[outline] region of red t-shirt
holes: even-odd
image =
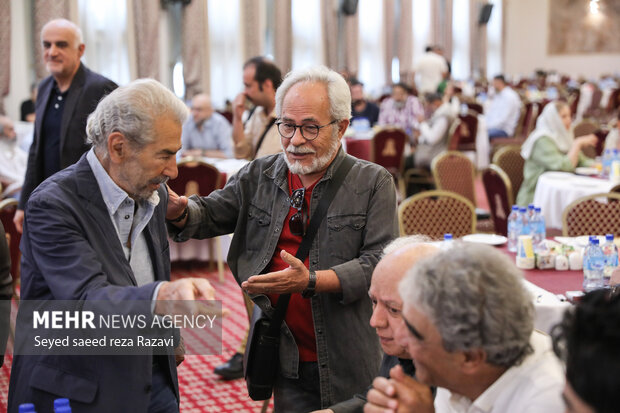
[[[304,299],[300,293],[293,293],[290,299],[285,318],[286,323],[294,337],[297,345],[301,362],[317,362],[316,340],[311,307],[311,299]],[[279,257],[282,248],[294,256],[302,240],[302,236],[293,235],[290,230],[289,223],[290,217],[299,211],[291,206],[285,220],[281,234],[269,267],[268,272],[280,271],[290,267]],[[306,229],[308,224],[310,213],[309,208],[312,192],[317,182],[306,188],[304,204],[302,211],[306,218]],[[299,177],[289,171],[288,175],[289,189],[289,196],[291,196],[294,189],[298,189],[304,187]],[[267,294],[275,308],[279,294]],[[307,256],[304,263],[307,268],[309,260]]]

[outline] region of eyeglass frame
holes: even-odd
[[[309,124],[305,125],[299,125],[289,122],[284,121],[280,120],[275,123],[278,131],[281,137],[285,139],[292,139],[295,135],[298,127],[303,138],[307,141],[312,141],[318,138],[321,129],[334,124],[338,122],[338,120],[334,120],[322,126]],[[280,125],[285,124],[294,128],[292,134],[288,137],[284,135],[280,129]],[[307,138],[304,134],[303,129],[305,127],[316,128],[316,135],[312,138]]]

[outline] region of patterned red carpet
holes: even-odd
[[[173,279],[184,277],[205,277],[211,282],[217,292],[217,299],[222,301],[223,307],[230,310],[230,315],[223,321],[223,330],[222,355],[203,356],[189,355],[178,369],[182,413],[225,412],[245,413],[254,412],[260,412],[263,402],[253,402],[248,396],[244,380],[225,381],[219,380],[213,372],[213,368],[225,361],[234,353],[245,333],[248,321],[240,290],[230,272],[226,269],[226,279],[223,284],[218,281],[217,272],[208,272],[205,266],[198,266],[188,269],[174,266],[172,274]],[[0,412],[6,411],[11,357],[6,356],[4,365],[0,370]]]

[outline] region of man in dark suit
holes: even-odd
[[[85,139],[86,133],[85,129],[87,116],[94,110],[101,98],[117,87],[114,82],[90,70],[80,61],[85,49],[80,28],[70,21],[63,19],[49,21],[43,28],[41,34],[44,61],[51,76],[40,82],[36,103],[36,114],[34,138],[30,149],[27,170],[19,205],[14,220],[17,229],[21,232],[26,204],[33,190],[48,177],[76,162],[89,147]]]
[[[78,162],[43,182],[32,194],[26,210],[22,243],[21,297],[25,300],[76,300],[85,305],[97,305],[97,300],[110,301],[109,308],[143,309],[146,301],[149,308],[154,303],[155,314],[168,313],[161,310],[162,300],[213,299],[213,290],[207,280],[191,278],[170,282],[169,249],[165,224],[168,194],[164,183],[178,174],[175,155],[181,148],[181,130],[188,111],[182,101],[156,81],[143,79],[118,89],[103,99],[89,119],[87,127],[88,141],[94,145]],[[169,351],[166,356],[146,355],[15,355],[12,369],[8,403],[10,412],[16,412],[20,403],[34,403],[39,413],[50,411],[54,398],[66,397],[70,399],[73,412],[179,412],[179,398],[175,356]]]

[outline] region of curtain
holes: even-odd
[[[106,2],[100,2],[88,0],[79,0],[79,20],[86,46],[85,52],[82,59],[89,68],[111,79],[122,86],[130,81],[130,75],[128,58],[127,21],[127,0],[106,0]]]
[[[160,66],[159,57],[159,12],[160,2],[151,0],[132,0],[132,10],[133,22],[129,22],[133,27],[133,31],[135,43],[136,72],[137,78],[147,78],[160,79],[159,70]]]
[[[261,10],[265,9],[264,1],[260,0],[241,0],[240,18],[240,22],[243,34],[243,61],[255,56],[262,55],[264,49],[262,40],[264,36],[261,23],[262,17]]]
[[[338,70],[338,45],[340,41],[338,34],[338,0],[321,0],[321,6],[322,36],[324,56],[324,61],[327,67]]]
[[[4,10],[0,15],[0,41],[3,46],[2,48],[4,57],[0,64],[0,114],[4,114],[4,99],[9,93],[10,84],[11,46],[11,23],[10,0],[0,0],[0,10]]]
[[[292,69],[292,53],[293,45],[292,22],[292,5],[291,0],[275,0],[274,4],[275,8],[274,31],[274,61],[284,75]]]
[[[183,8],[183,17],[182,34],[183,44],[182,51],[183,71],[186,90],[185,99],[190,99],[195,95],[199,93],[210,93],[210,49],[208,16],[207,5],[205,1],[194,1]]]
[[[412,16],[413,12],[413,0],[401,0],[400,6],[399,25],[397,55],[399,60],[400,78],[401,81],[410,85],[414,85],[413,66],[413,51],[414,47],[413,42],[413,20]]]
[[[342,51],[344,60],[344,69],[349,73],[357,77],[359,62],[359,12],[352,16],[344,16],[344,50]]]
[[[40,38],[41,31],[44,25],[49,21],[53,19],[60,18],[70,19],[71,15],[71,0],[58,0],[54,1],[40,0],[33,0],[33,20],[34,24],[33,31],[33,45],[35,70],[37,81],[49,76],[42,58],[43,53]]]
[[[478,25],[478,19],[483,0],[470,0],[470,35],[471,53],[472,75],[476,78],[486,78],[486,43],[487,45],[486,29],[486,25]]]

